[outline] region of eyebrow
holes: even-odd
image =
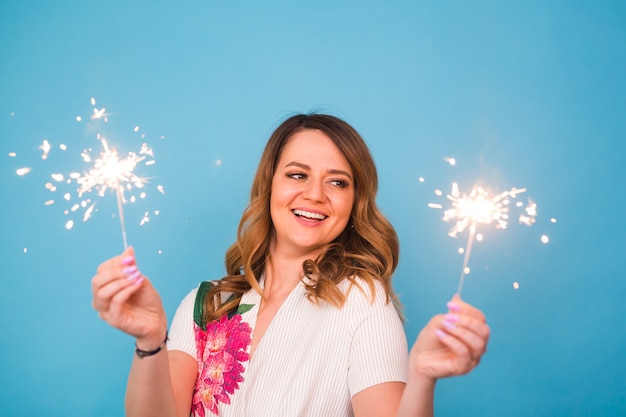
[[[330,169],[326,172],[333,175],[343,175],[347,177],[352,181],[352,177],[347,171],[335,169]],[[301,163],[294,161],[293,161],[286,164],[285,167],[294,166],[307,170],[311,170],[311,168],[309,165]]]

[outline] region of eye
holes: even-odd
[[[329,181],[330,184],[339,188],[345,188],[349,187],[350,183],[348,181],[341,179],[333,179]]]
[[[287,177],[298,180],[303,180],[307,178],[306,174],[305,174],[301,172],[295,172],[293,173],[287,173]]]

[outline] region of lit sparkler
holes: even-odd
[[[107,139],[99,133],[96,136],[101,145],[101,150],[97,156],[92,156],[93,149],[89,148],[82,151],[81,156],[84,162],[91,164],[89,169],[83,173],[73,172],[67,175],[56,173],[51,174],[51,178],[57,183],[73,184],[77,185],[76,194],[79,202],[74,202],[69,209],[65,210],[65,214],[71,214],[83,209],[83,221],[90,219],[95,209],[96,202],[88,196],[94,192],[99,197],[103,197],[108,191],[116,194],[118,212],[122,233],[124,248],[128,247],[124,217],[123,204],[136,201],[136,197],[132,191],[136,189],[142,190],[138,197],[145,198],[146,194],[144,188],[147,183],[147,179],[138,175],[134,172],[138,164],[151,165],[155,163],[153,150],[144,142],[138,152],[130,152],[124,156],[108,143]],[[91,119],[99,119],[106,123],[109,118],[104,108],[99,109],[94,107]],[[46,158],[51,147],[47,140],[39,149],[43,149]],[[68,202],[74,200],[74,193],[66,192],[62,198]],[[44,185],[51,192],[57,191],[57,187],[53,182],[49,182]],[[145,213],[139,225],[142,225],[149,221],[149,211]],[[71,229],[74,225],[74,220],[68,220],[65,225],[66,229]],[[54,199],[48,199],[44,205],[54,205]],[[68,148],[63,143],[59,148],[64,151]],[[163,186],[158,185],[157,189],[163,194]],[[95,107],[95,99],[91,98],[91,104]],[[133,131],[138,132],[140,127],[136,126]],[[78,116],[75,120],[82,121],[82,117]],[[141,134],[142,139],[146,136]],[[21,173],[17,175],[22,175],[27,172]]]
[[[510,207],[512,202],[521,194],[527,192],[526,188],[515,188],[499,193],[493,193],[482,187],[475,185],[468,194],[461,192],[457,183],[453,183],[451,192],[447,196],[452,206],[444,211],[443,220],[447,222],[455,222],[448,234],[452,237],[456,237],[468,229],[468,240],[465,248],[458,251],[464,254],[463,265],[456,294],[461,294],[465,277],[470,272],[469,263],[474,240],[482,240],[482,236],[477,230],[480,225],[491,225],[498,229],[506,229],[512,213]],[[530,226],[535,223],[535,219],[537,215],[537,204],[530,199],[526,205],[522,202],[516,202],[515,207],[520,208],[524,207],[518,218],[518,223]],[[443,209],[443,204],[429,203],[428,206],[432,208]],[[435,194],[439,196],[444,194],[439,190],[435,190]],[[547,239],[542,239],[543,243],[547,243]]]
[[[97,195],[101,197],[109,190],[115,192],[122,233],[124,248],[127,248],[127,242],[124,218],[123,205],[126,201],[125,196],[125,190],[129,191],[134,188],[143,188],[146,183],[146,179],[138,176],[134,173],[137,164],[145,159],[145,154],[152,154],[151,149],[144,145],[139,154],[132,152],[122,159],[115,148],[110,148],[105,138],[98,136],[103,148],[98,158],[94,160],[92,168],[86,173],[74,178],[79,186],[78,190],[78,197],[82,198],[83,194],[88,193],[93,190],[97,191]],[[94,207],[92,204],[86,211],[84,220],[89,218]],[[87,162],[91,159],[87,153],[83,153],[83,157]]]

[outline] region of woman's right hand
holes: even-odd
[[[123,253],[104,262],[98,267],[97,272],[92,281],[93,306],[101,318],[111,325],[136,338],[139,346],[158,346],[162,341],[167,329],[167,321],[160,297],[150,282],[137,268],[134,251],[131,247],[123,252]]]

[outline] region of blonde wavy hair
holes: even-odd
[[[352,170],[355,190],[353,207],[348,225],[336,239],[327,246],[317,258],[304,261],[302,267],[302,278],[308,277],[305,283],[309,298],[314,304],[322,300],[341,308],[345,302],[346,296],[337,286],[342,280],[349,279],[353,285],[357,276],[369,286],[373,302],[375,281],[382,283],[388,302],[392,301],[400,313],[401,306],[391,284],[392,275],[398,264],[399,242],[394,228],[378,209],[375,202],[378,184],[377,171],[369,149],[359,134],[346,122],[336,117],[322,114],[298,114],[286,119],[272,134],[263,152],[252,186],[249,204],[241,218],[236,241],[227,251],[225,257],[226,276],[217,282],[205,295],[202,318],[208,322],[235,311],[243,294],[253,288],[262,295],[259,279],[263,275],[269,255],[270,243],[275,234],[270,214],[270,203],[271,187],[277,163],[285,145],[294,134],[307,129],[318,130],[327,135],[342,153]]]

